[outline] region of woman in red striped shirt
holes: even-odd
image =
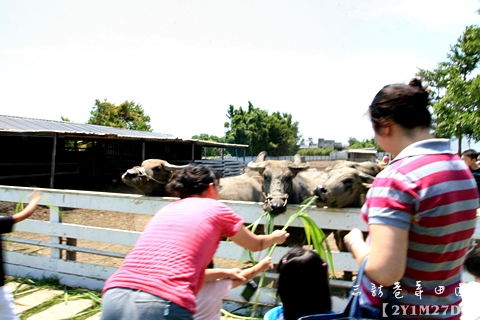
[[[409,84],[395,84],[386,86],[378,92],[368,110],[376,140],[383,150],[391,154],[393,159],[388,167],[379,174],[374,181],[361,212],[362,216],[369,226],[369,236],[365,242],[359,229],[354,229],[345,237],[345,241],[359,264],[369,255],[362,287],[361,304],[375,306],[400,317],[460,319],[459,305],[461,298],[458,294],[463,260],[475,228],[478,199],[477,187],[470,171],[463,161],[451,151],[448,139],[435,139],[431,133],[431,116],[428,109],[429,103],[428,92],[422,87],[420,79],[412,79]],[[388,296],[393,299],[389,304],[383,299]]]

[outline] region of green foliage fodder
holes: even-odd
[[[324,261],[328,261],[333,274],[335,274],[331,250],[326,240],[326,236],[322,229],[318,227],[308,214],[303,211],[311,205],[317,197],[314,196],[307,199],[301,203],[296,213],[292,215],[282,229],[285,230],[297,219],[302,221],[308,245],[311,245],[316,252],[321,256]],[[266,212],[258,219],[252,225],[254,231],[262,218],[266,216],[265,231],[266,234],[271,234],[274,230],[274,214]],[[251,318],[255,318],[260,295],[260,290],[257,290],[253,307],[251,313]],[[270,257],[272,256],[276,247],[276,243],[269,248],[267,256]],[[265,279],[265,272],[263,272],[258,285],[260,289],[263,287],[263,283]],[[253,258],[250,252],[250,256],[253,263],[256,263]]]

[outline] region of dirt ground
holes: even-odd
[[[60,208],[60,213],[62,222],[72,224],[135,231],[142,231],[147,222],[152,218],[148,215],[139,215],[117,212],[82,209]],[[104,265],[117,266],[121,265],[122,259],[81,253],[77,253],[77,261],[87,262]],[[126,254],[132,247],[88,241],[79,239],[77,245],[81,247],[92,248],[99,250],[122,252]],[[10,250],[18,250],[47,256],[50,255],[50,249],[43,247],[10,242],[4,243],[4,248]],[[49,242],[48,236],[41,236],[37,234],[20,232],[14,232],[7,235],[10,237]],[[50,209],[45,206],[39,206],[30,219],[48,221],[50,216]],[[225,267],[238,267],[242,268],[246,266],[246,262],[240,261],[222,259],[214,262]],[[0,215],[12,215],[15,209],[16,203],[6,202],[0,202]],[[111,186],[102,191],[108,192],[135,193],[128,186],[121,184],[115,186]],[[310,162],[310,167],[322,170],[341,161],[336,161],[316,161]],[[332,237],[329,237],[329,243],[331,248],[336,248]],[[65,239],[61,242],[65,245]]]

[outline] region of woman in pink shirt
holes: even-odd
[[[222,237],[228,237],[234,242],[251,251],[260,251],[274,244],[282,244],[290,234],[278,230],[269,235],[255,235],[243,226],[243,218],[218,200],[219,186],[218,178],[211,168],[202,164],[189,166],[176,172],[167,186],[167,190],[181,199],[161,208],[147,225],[134,247],[129,253],[120,267],[106,282],[103,291],[102,320],[113,319],[139,319],[143,320],[156,319],[191,319],[195,309],[195,297],[204,282],[205,270],[215,254]]]

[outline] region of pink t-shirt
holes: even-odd
[[[203,284],[205,270],[215,254],[222,236],[230,237],[236,234],[243,224],[243,218],[223,203],[207,198],[190,197],[175,202],[164,207],[158,211],[147,225],[134,247],[126,257],[120,268],[106,281],[103,292],[111,288],[125,288],[141,290],[170,301],[195,313],[195,296]]]
[[[232,286],[232,279],[219,279],[214,281],[206,282],[198,293],[196,299],[196,312],[194,315],[194,320],[220,320],[221,316],[221,310],[223,302],[223,299],[228,297]]]

